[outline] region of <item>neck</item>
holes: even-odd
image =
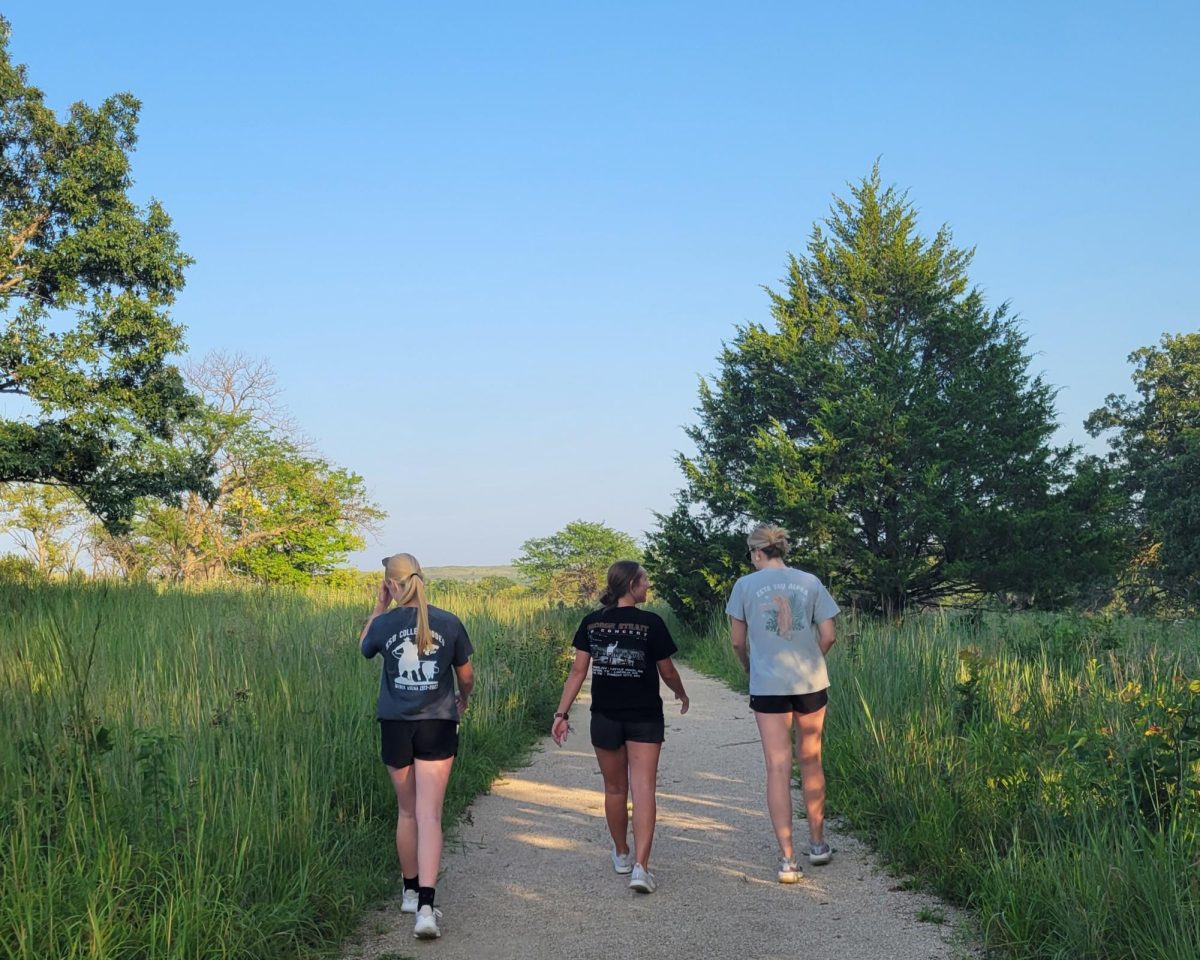
[[[787,566],[782,558],[771,558],[765,561],[760,569],[773,569],[782,568]]]
[[[622,607],[632,607],[637,605],[637,602],[630,595],[626,595],[618,599],[616,606],[619,608]]]

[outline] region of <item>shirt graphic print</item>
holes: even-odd
[[[646,653],[649,625],[641,623],[597,624],[588,631],[590,650],[593,661],[593,675],[614,678],[637,678],[642,676],[646,665]]]
[[[415,627],[398,632],[384,642],[385,651],[397,659],[397,672],[392,685],[399,690],[412,691],[427,691],[437,689],[438,683],[439,665],[436,658],[437,650],[443,646],[446,640],[437,632],[432,632],[433,647],[427,659],[421,659],[418,647]]]
[[[654,721],[662,718],[662,701],[659,689],[658,663],[676,653],[676,647],[662,618],[655,613],[629,606],[597,610],[583,618],[573,641],[573,647],[590,655],[592,710],[614,719]]]

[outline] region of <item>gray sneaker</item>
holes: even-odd
[[[632,849],[623,855],[618,853],[614,845],[611,852],[611,857],[614,870],[618,875],[627,875],[632,872],[634,864],[634,855]]]
[[[404,889],[402,897],[401,912],[407,914],[416,914],[418,910],[419,902],[418,890],[414,890]]]
[[[653,892],[656,888],[656,883],[653,875],[646,870],[641,864],[634,864],[629,884],[629,888],[638,892],[648,894]]]
[[[810,863],[814,865],[824,865],[830,863],[832,856],[832,852],[828,843],[824,842],[818,844],[810,843],[808,858]]]
[[[786,884],[794,883],[803,877],[803,873],[798,867],[794,858],[780,857],[778,863],[777,876],[778,882]]]

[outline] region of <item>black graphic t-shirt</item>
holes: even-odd
[[[659,690],[658,662],[673,655],[677,648],[662,618],[656,614],[630,606],[598,610],[583,619],[573,640],[573,647],[591,654],[592,662],[591,698],[593,710],[620,720],[658,720],[663,718],[663,705]]]
[[[457,616],[430,604],[427,610],[435,648],[424,657],[418,653],[416,631],[417,610],[412,607],[397,607],[377,617],[371,624],[361,644],[361,653],[368,659],[382,653],[383,661],[377,718],[389,720],[459,719],[454,697],[454,667],[466,664],[473,650],[465,628]]]

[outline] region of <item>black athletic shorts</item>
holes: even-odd
[[[612,718],[602,713],[592,710],[591,715],[591,738],[594,747],[611,750],[618,750],[628,741],[644,743],[663,743],[665,739],[665,721],[661,718],[654,720],[625,720]]]
[[[754,712],[775,714],[793,712],[804,714],[814,713],[828,704],[827,688],[812,693],[792,695],[784,695],[750,696],[749,706]]]
[[[381,758],[386,765],[398,769],[411,765],[415,759],[426,760],[442,760],[456,756],[458,748],[458,722],[451,720],[430,719],[410,721],[379,719],[381,738]]]

